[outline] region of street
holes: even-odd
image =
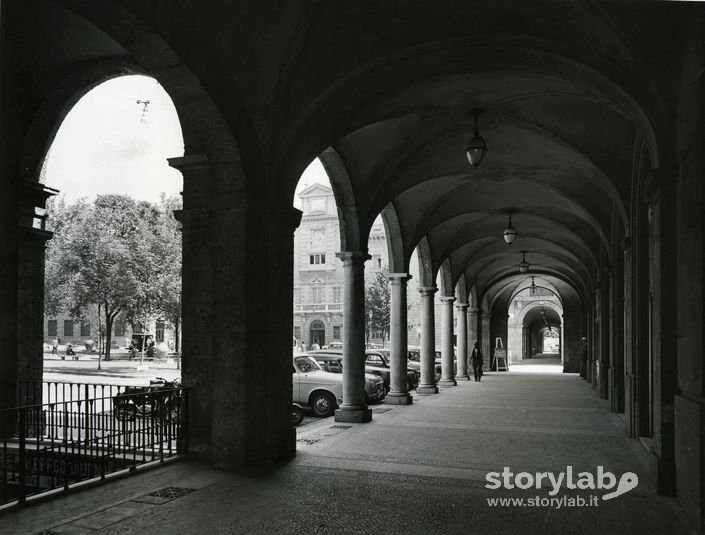
[[[43,381],[48,382],[60,382],[136,386],[148,386],[150,380],[160,377],[170,381],[181,377],[181,371],[177,367],[176,362],[149,362],[145,361],[143,369],[138,369],[140,359],[127,360],[126,355],[118,354],[115,359],[109,361],[101,360],[101,370],[98,369],[98,355],[78,353],[79,360],[61,360],[61,355],[54,355],[50,353],[44,353],[44,370]],[[306,415],[303,422],[297,428],[303,427],[308,424],[320,421],[320,418],[310,415],[309,409],[305,409]]]

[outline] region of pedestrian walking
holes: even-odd
[[[482,375],[483,359],[483,355],[479,347],[479,343],[476,341],[474,344],[473,350],[471,356],[471,363],[473,371],[475,381],[478,382],[481,380]]]

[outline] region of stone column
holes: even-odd
[[[442,305],[441,328],[442,376],[438,386],[447,387],[456,386],[454,367],[453,332],[453,304],[455,301],[455,297],[448,296],[444,296],[440,298]]]
[[[490,370],[491,345],[490,334],[490,314],[486,312],[483,312],[481,318],[481,346],[484,357],[483,366],[483,370],[486,371]]]
[[[456,305],[458,322],[457,343],[457,371],[456,380],[463,381],[469,380],[467,363],[468,357],[468,328],[467,330],[468,316],[467,312],[469,305],[466,303],[460,303]]]
[[[206,246],[211,236],[207,194],[210,181],[210,168],[206,155],[189,155],[179,158],[169,159],[169,164],[183,174],[183,210],[174,213],[182,225],[182,271],[183,275],[182,290],[182,376],[184,385],[192,388],[189,403],[189,450],[197,456],[209,456],[211,447],[212,393],[212,361],[214,329],[213,312],[212,256],[210,248]]]
[[[421,372],[420,383],[417,388],[416,392],[420,395],[438,393],[435,376],[435,353],[434,298],[437,288],[435,287],[422,287],[418,289],[421,296],[421,345],[420,349],[421,357]]]
[[[335,413],[335,422],[354,422],[361,423],[371,421],[372,417],[371,409],[367,407],[364,394],[365,380],[365,321],[364,298],[364,262],[371,257],[365,252],[340,252],[335,255],[343,261],[344,277],[343,338],[343,401],[339,409]]]
[[[475,342],[480,342],[480,339],[478,329],[478,320],[479,308],[468,308],[468,317],[467,344],[468,352],[467,369],[469,373],[472,368],[470,360]]]
[[[391,283],[390,340],[391,344],[390,353],[391,374],[390,383],[391,390],[384,401],[389,404],[408,405],[412,403],[413,398],[408,392],[407,369],[407,355],[408,351],[407,342],[408,329],[407,324],[407,281],[412,277],[406,273],[389,273],[388,277]]]
[[[17,258],[18,267],[17,286],[17,332],[18,336],[16,357],[17,367],[17,379],[21,381],[42,381],[43,375],[44,303],[45,273],[45,254],[46,242],[54,235],[45,229],[46,216],[44,211],[46,200],[59,192],[38,183],[21,182],[19,187],[20,199]],[[19,404],[42,404],[42,393],[41,389],[28,389]]]

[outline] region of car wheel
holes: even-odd
[[[297,426],[301,424],[304,418],[304,413],[302,408],[296,405],[292,405],[291,416],[291,422],[293,426]]]
[[[334,396],[328,392],[315,392],[310,399],[310,406],[317,417],[327,417],[333,415],[336,407],[336,402]]]

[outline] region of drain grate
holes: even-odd
[[[169,500],[173,500],[182,497],[191,493],[195,491],[195,489],[184,488],[178,487],[166,487],[148,494],[150,496],[161,498],[165,498]]]
[[[54,531],[50,529],[51,530],[44,530],[34,535],[62,535],[58,532]]]
[[[351,428],[353,426],[347,425],[333,425],[329,428],[332,429],[340,429],[342,430]]]
[[[373,414],[383,414],[393,409],[390,408],[375,408],[372,410]]]

